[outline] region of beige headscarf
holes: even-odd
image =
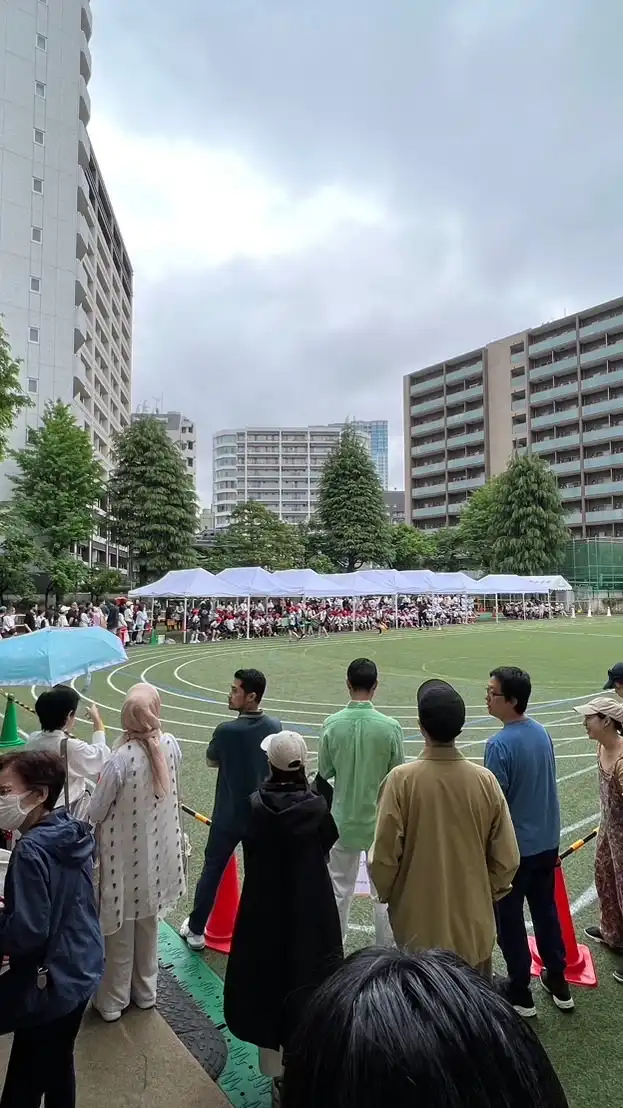
[[[161,744],[160,714],[161,704],[159,693],[154,687],[146,683],[138,683],[129,690],[121,711],[121,720],[124,730],[116,745],[121,745],[126,742],[135,741],[141,745],[149,760],[154,784],[154,791],[159,800],[170,792],[170,775]]]

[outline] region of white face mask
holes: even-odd
[[[27,792],[23,794],[8,794],[4,796],[0,796],[0,828],[6,831],[10,831],[19,830],[32,810],[37,807],[37,802],[24,806],[22,802],[31,794]]]

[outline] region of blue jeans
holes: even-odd
[[[220,882],[229,861],[241,841],[243,828],[226,828],[212,824],[205,850],[203,869],[196,888],[192,912],[189,918],[189,928],[193,934],[202,935],[213,907]]]

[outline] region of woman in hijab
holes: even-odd
[[[156,689],[142,682],[130,689],[121,712],[122,733],[96,787],[88,814],[98,828],[100,855],[100,921],[105,940],[106,964],[104,977],[93,1004],[106,1023],[118,1020],[131,1002],[144,1010],[155,1006],[158,969],[158,915],[176,902],[185,892],[183,845],[178,803],[177,769],[182,757],[176,738],[160,730],[160,698]]]

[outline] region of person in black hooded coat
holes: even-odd
[[[341,928],[327,862],[328,854],[339,835],[325,799],[309,787],[305,772],[306,745],[301,735],[286,731],[268,737],[262,744],[268,756],[271,774],[267,782],[251,797],[251,814],[245,839],[245,875],[224,985],[224,1009],[226,1022],[235,1037],[260,1047],[260,1066],[268,1076],[278,1077],[269,1053],[286,1051],[311,994],[343,961]]]

